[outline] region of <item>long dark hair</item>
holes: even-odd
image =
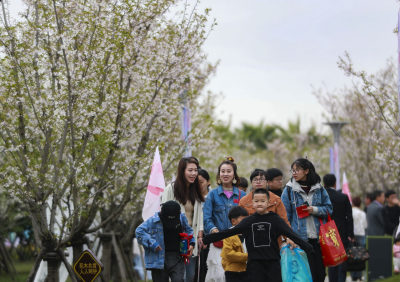
[[[233,186],[237,186],[240,182],[240,178],[237,173],[237,166],[234,162],[233,158],[232,157],[228,157],[227,160],[224,161],[220,163],[220,164],[218,167],[218,172],[216,176],[217,183],[220,185],[221,184],[220,177],[220,170],[222,166],[222,165],[227,164],[231,166],[232,166],[234,173],[234,178],[236,181],[237,182],[233,183]]]
[[[204,198],[201,192],[201,190],[197,176],[194,183],[190,183],[187,189],[187,182],[185,178],[185,170],[188,164],[191,163],[195,164],[199,170],[199,163],[197,159],[193,157],[183,157],[179,162],[177,172],[177,176],[173,186],[174,190],[174,196],[178,201],[184,205],[189,199],[194,206],[196,200],[204,203]]]
[[[314,165],[307,159],[303,158],[299,158],[292,163],[291,167],[293,170],[293,166],[296,165],[296,167],[299,167],[303,169],[304,170],[309,170],[308,174],[305,176],[307,177],[306,181],[306,185],[308,186],[312,186],[316,184],[321,182],[321,180],[320,176],[316,173]]]

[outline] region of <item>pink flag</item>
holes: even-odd
[[[161,195],[165,188],[165,182],[161,162],[158,146],[155,153],[148,185],[142,212],[142,219],[146,220],[160,210],[161,199]]]
[[[343,178],[342,193],[346,194],[348,197],[351,204],[352,202],[351,193],[350,193],[348,181],[345,173],[343,173]]]

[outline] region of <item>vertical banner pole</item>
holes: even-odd
[[[186,101],[183,107],[183,118],[182,123],[183,127],[182,128],[182,132],[183,138],[186,144],[184,145],[186,146],[185,150],[184,157],[189,157],[192,155],[191,148],[191,141],[190,137],[191,125],[191,113]]]
[[[335,172],[334,157],[334,151],[333,147],[331,147],[329,148],[330,162],[330,173],[334,174]]]
[[[400,10],[399,8],[398,17],[398,25],[397,29],[398,29],[397,33],[398,37],[398,114],[399,124],[400,122]]]
[[[341,189],[340,172],[340,152],[339,143],[337,142],[335,142],[334,147],[334,161],[335,173],[334,173],[336,177],[336,189],[339,190]]]

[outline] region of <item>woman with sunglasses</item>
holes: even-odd
[[[285,187],[281,197],[286,209],[288,218],[292,229],[304,240],[308,241],[313,247],[315,252],[314,256],[308,258],[314,282],[323,282],[325,278],[325,267],[323,263],[321,251],[319,243],[319,231],[320,225],[319,218],[327,218],[327,213],[331,214],[333,210],[332,205],[327,192],[320,184],[321,178],[316,172],[313,164],[308,159],[300,158],[292,163],[291,168],[292,177]]]
[[[172,200],[178,202],[181,208],[181,212],[185,214],[188,220],[189,225],[192,227],[195,239],[197,240],[203,236],[203,217],[202,202],[204,202],[204,197],[199,182],[198,177],[199,163],[197,159],[193,157],[185,157],[180,160],[178,166],[176,180],[167,186],[162,196],[162,203]],[[195,273],[195,267],[197,263],[198,244],[196,244],[193,251],[193,256],[189,259],[189,263],[185,265],[186,269],[186,282],[190,282],[194,281]]]

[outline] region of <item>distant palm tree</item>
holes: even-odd
[[[250,142],[254,146],[256,150],[263,150],[267,149],[267,143],[271,142],[277,138],[278,138],[277,129],[279,128],[275,125],[265,125],[262,120],[259,124],[255,125],[244,122],[242,123],[241,127],[235,130],[236,136],[238,139],[242,148],[246,147],[247,142]]]

